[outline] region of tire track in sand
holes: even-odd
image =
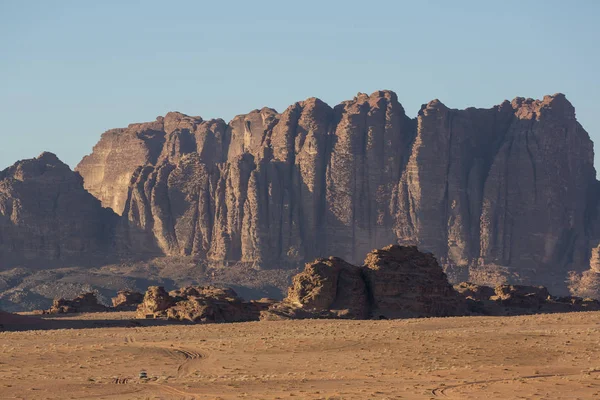
[[[466,382],[461,384],[442,386],[437,387],[431,390],[431,394],[437,397],[448,397],[452,396],[445,392],[448,390],[453,390],[458,388],[481,384],[486,384],[502,382],[507,381],[526,380],[530,380],[553,377],[564,377],[581,375],[587,373],[589,374],[594,373],[599,373],[600,371],[591,371],[587,372],[583,372],[570,374],[542,374],[534,375],[520,376],[509,378],[502,378],[486,380],[482,380],[470,382]]]

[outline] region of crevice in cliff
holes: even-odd
[[[443,201],[444,213],[444,220],[442,222],[445,227],[444,233],[445,254],[437,254],[438,257],[448,257],[449,243],[449,229],[455,217],[454,215],[451,215],[450,211],[452,207],[450,203],[449,192],[449,180],[452,163],[452,157],[453,131],[453,125],[454,115],[452,111],[448,111],[446,120],[445,122],[448,133],[447,160],[445,175],[445,189]]]
[[[508,147],[505,165],[504,195],[503,218],[503,229],[502,246],[503,244],[502,262],[509,264],[511,263],[511,253],[512,245],[511,241],[512,237],[512,215],[509,208],[509,194],[510,172],[509,168],[512,150],[515,139],[515,137],[513,136]]]
[[[532,119],[529,129],[525,133],[525,142],[529,160],[531,164],[533,179],[534,203],[537,203],[537,174],[536,165],[533,154],[530,148],[529,138],[530,134],[535,136],[533,132],[533,127],[535,123],[535,119]]]

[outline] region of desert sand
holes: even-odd
[[[23,324],[23,331],[0,332],[0,399],[236,399],[241,398],[278,399],[434,399],[438,398],[471,399],[587,399],[600,398],[600,312],[575,313],[510,317],[464,317],[371,321],[305,320],[193,325],[139,326],[147,321],[131,322],[132,313],[89,314],[46,321],[46,330],[31,330],[31,326]],[[145,370],[149,380],[141,380],[138,373]]]

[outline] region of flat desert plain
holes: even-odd
[[[200,325],[172,325],[143,327],[136,323],[127,323],[130,327],[111,327],[85,328],[85,326],[102,326],[102,320],[115,319],[115,314],[88,314],[48,322],[77,329],[32,330],[0,333],[0,398],[39,399],[236,399],[438,399],[600,399],[600,312],[577,313],[512,317],[471,317],[373,321],[306,320]],[[139,373],[143,370],[147,372],[148,380],[140,380]],[[118,313],[123,322],[133,315]]]

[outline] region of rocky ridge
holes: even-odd
[[[592,141],[576,119],[574,109],[562,93],[539,100],[516,98],[489,109],[453,110],[436,99],[422,106],[416,119],[408,118],[393,91],[377,91],[370,95],[361,94],[332,108],[314,97],[294,104],[282,113],[266,108],[235,117],[230,123],[171,113],[152,122],[106,132],[91,154],[77,166],[87,190],[127,220],[128,240],[140,246],[157,244],[164,255],[187,255],[206,259],[210,265],[223,266],[239,261],[266,268],[287,267],[331,253],[355,263],[368,251],[392,243],[416,245],[435,254],[453,281],[469,280],[492,285],[505,282],[543,284],[565,293],[564,281],[570,271],[582,272],[587,268],[592,237],[588,215],[596,207]]]
[[[84,293],[72,300],[56,299],[51,308],[42,314],[53,314],[136,310],[136,319],[158,319],[199,323],[216,323],[292,319],[387,319],[482,315],[512,315],[600,310],[600,301],[571,296],[565,297],[553,297],[544,286],[500,285],[493,288],[465,281],[452,287],[442,269],[431,254],[421,252],[414,246],[391,245],[368,254],[362,266],[354,266],[339,258],[318,259],[305,265],[305,269],[294,277],[286,298],[281,301],[266,298],[252,301],[243,301],[233,289],[213,286],[189,286],[168,292],[161,286],[150,286],[144,295],[129,291],[121,291],[113,300],[113,308],[100,305],[94,293]]]
[[[356,265],[367,251],[390,244],[415,245],[435,255],[452,282],[469,281],[481,284],[542,284],[555,293],[600,294],[598,267],[589,264],[591,251],[600,241],[597,218],[599,186],[595,178],[592,141],[576,119],[574,108],[561,93],[538,100],[518,98],[487,109],[453,110],[436,99],[422,106],[416,118],[407,117],[394,92],[378,91],[368,95],[363,93],[332,108],[315,97],[294,104],[281,113],[267,107],[238,116],[228,123],[220,119],[208,120],[173,112],[151,121],[105,132],[91,154],[85,157],[73,172],[50,153],[19,162],[0,173],[0,261],[3,270],[15,267],[100,266],[125,260],[190,258],[200,273],[213,268],[244,265],[250,268],[296,268],[304,262],[333,253]],[[0,281],[0,290],[12,283]]]

